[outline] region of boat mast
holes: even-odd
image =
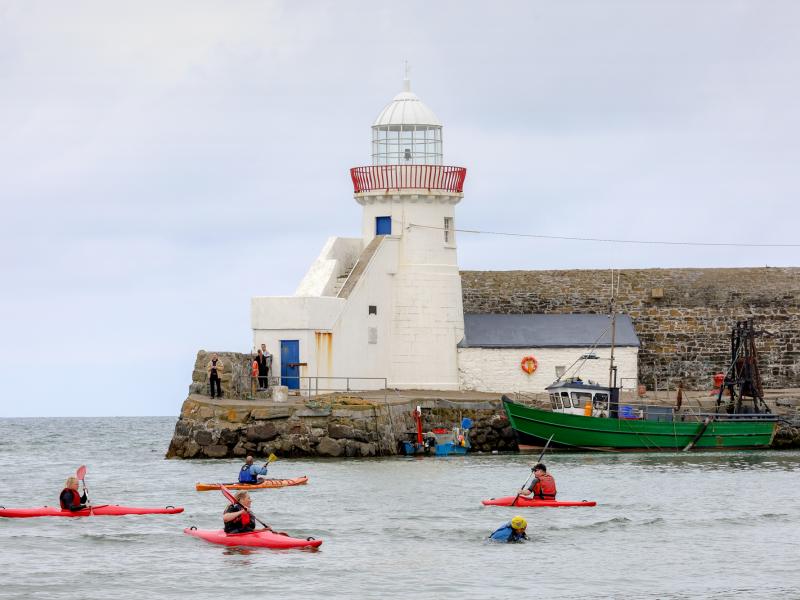
[[[614,361],[615,339],[615,328],[616,316],[615,301],[614,278],[614,271],[612,267],[611,274],[611,297],[610,301],[611,325],[611,347],[610,356],[609,379],[609,388],[616,387]]]

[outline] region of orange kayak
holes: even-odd
[[[304,476],[291,479],[266,479],[262,482],[255,484],[227,483],[222,484],[218,483],[196,483],[196,491],[208,491],[219,490],[221,485],[225,485],[226,488],[236,490],[253,490],[273,488],[278,488],[301,485],[305,485],[308,480],[308,476]]]

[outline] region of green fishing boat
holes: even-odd
[[[520,446],[542,447],[552,435],[551,447],[578,450],[645,451],[659,451],[764,448],[771,444],[777,425],[775,416],[767,414],[707,414],[699,413],[677,414],[669,407],[660,406],[632,408],[632,412],[623,416],[622,412],[615,416],[587,416],[565,412],[563,408],[558,411],[544,410],[515,402],[503,395],[503,407],[516,434]],[[580,394],[586,394],[589,390],[578,388]]]
[[[570,449],[628,451],[720,450],[764,448],[770,446],[777,428],[777,420],[764,401],[755,343],[757,333],[751,320],[738,322],[731,333],[731,360],[729,368],[720,381],[715,409],[711,412],[696,411],[676,406],[627,404],[620,401],[613,356],[614,320],[612,311],[612,344],[609,387],[576,377],[558,380],[546,388],[553,410],[545,410],[516,402],[503,395],[503,407],[516,434],[520,448],[543,446],[552,435],[552,446]],[[747,398],[752,399],[752,405],[743,401]]]

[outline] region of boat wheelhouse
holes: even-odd
[[[610,389],[590,380],[585,382],[579,378],[572,378],[562,381],[557,381],[546,388],[551,404],[553,412],[600,417],[608,417],[609,403],[611,393]]]

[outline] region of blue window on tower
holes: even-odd
[[[375,218],[375,235],[391,235],[391,216],[379,216]]]

